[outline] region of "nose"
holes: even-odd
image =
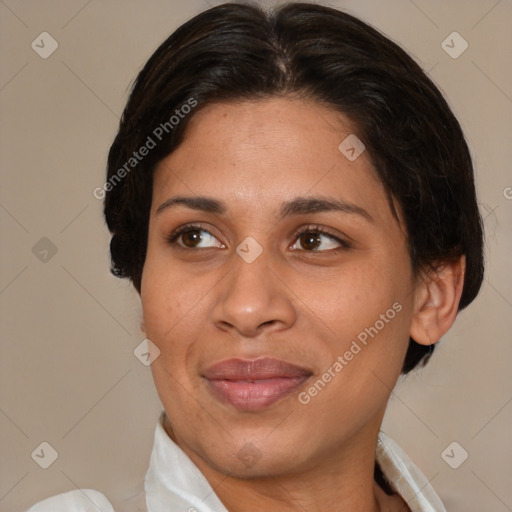
[[[286,329],[293,325],[296,320],[296,311],[292,301],[293,294],[283,278],[276,270],[278,266],[273,264],[264,252],[255,261],[248,263],[236,254],[233,255],[234,262],[232,268],[218,286],[216,302],[212,311],[212,320],[217,327],[223,330],[235,331],[241,336],[248,338],[254,338],[262,334]]]

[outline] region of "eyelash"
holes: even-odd
[[[349,249],[353,246],[348,241],[341,239],[322,226],[318,225],[310,225],[300,228],[294,235],[294,243],[302,236],[307,233],[312,233],[324,235],[340,244],[339,248],[327,250],[303,250],[306,252],[320,253],[329,252],[336,252]],[[177,229],[170,234],[167,238],[168,243],[176,246],[180,249],[187,250],[196,250],[207,249],[205,248],[193,248],[183,247],[176,242],[180,235],[193,231],[205,231],[213,237],[215,238],[209,231],[202,226],[197,224],[188,224]]]

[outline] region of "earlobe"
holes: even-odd
[[[458,311],[458,307],[463,288],[466,261],[464,255],[454,262],[443,262],[434,270],[429,271],[417,286],[415,304],[415,310],[412,320],[410,332],[410,337],[420,344],[425,345],[430,345],[437,342],[450,328],[454,322]]]

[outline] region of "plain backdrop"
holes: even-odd
[[[0,143],[1,172],[0,217],[2,252],[0,282],[1,333],[0,382],[0,511],[17,512],[48,496],[76,488],[93,488],[105,493],[115,506],[140,483],[146,472],[156,421],[161,408],[149,371],[132,353],[144,338],[139,328],[140,304],[129,283],[109,274],[108,234],[102,218],[102,203],[93,196],[93,190],[104,183],[106,157],[133,79],[152,52],[175,28],[200,11],[223,2],[200,0],[149,1],[93,0],[0,1],[1,46],[0,93],[1,122]],[[508,0],[350,0],[325,3],[361,17],[408,50],[443,91],[463,127],[474,159],[480,206],[485,219],[487,270],[481,293],[438,346],[430,365],[400,382],[393,394],[383,429],[400,444],[431,481],[449,511],[498,512],[512,510],[512,453],[510,437],[512,414],[511,358],[512,276],[510,271],[512,204],[512,30],[512,2]],[[52,466],[44,470],[35,461],[44,441],[59,454]],[[454,470],[441,455],[447,449],[459,462],[467,451],[468,458]],[[441,45],[449,36],[450,46],[467,49],[455,59]],[[45,59],[39,55],[52,49],[52,44],[59,47]]]

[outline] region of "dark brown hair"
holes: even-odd
[[[218,101],[263,99],[273,96],[293,95],[320,102],[346,115],[352,120],[390,199],[390,205],[396,217],[394,203],[398,203],[404,219],[414,272],[466,255],[466,274],[459,310],[466,307],[477,295],[484,276],[482,223],[477,204],[471,157],[460,126],[440,91],[409,55],[382,34],[357,18],[332,8],[306,3],[289,3],[269,12],[249,3],[227,3],[202,12],[178,28],[151,56],[136,79],[109,154],[104,211],[111,236],[112,273],[120,277],[128,277],[139,292],[146,251],[152,192],[153,169],[158,162],[175,150],[183,139],[188,120],[205,105]],[[404,374],[428,359],[434,347],[420,345],[411,339],[403,367]],[[142,146],[149,148],[142,159],[138,152]]]

